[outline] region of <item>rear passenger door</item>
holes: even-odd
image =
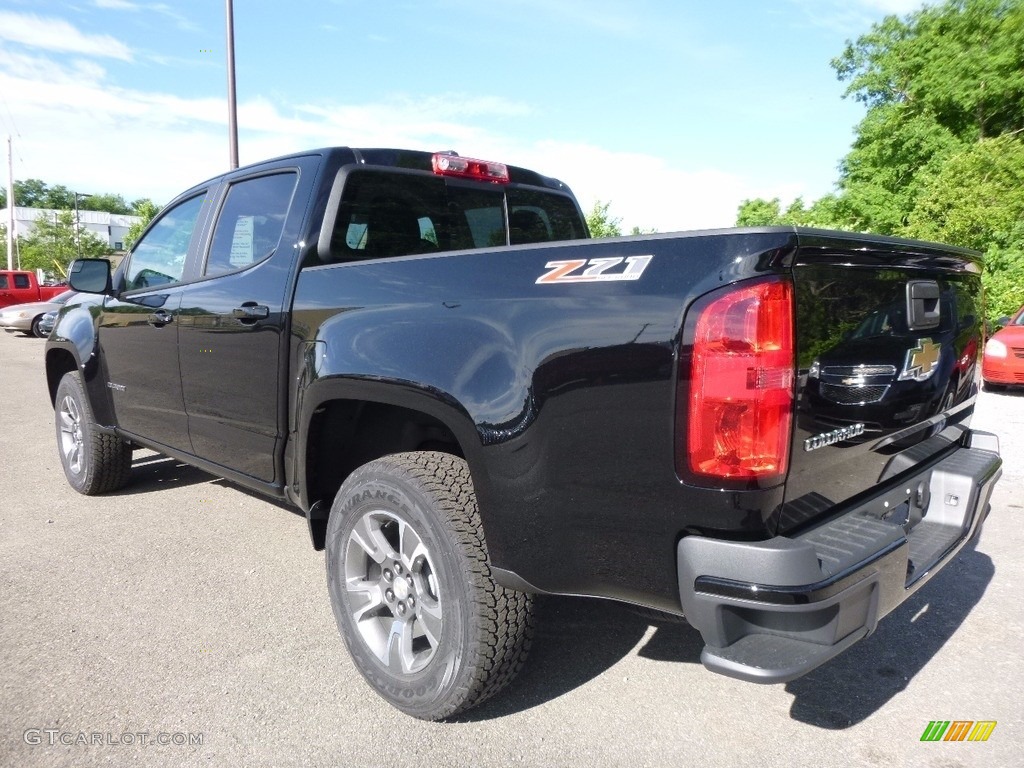
[[[283,353],[288,308],[286,302],[296,251],[295,247],[315,169],[316,159],[301,159],[280,167],[263,167],[259,173],[231,180],[222,194],[220,206],[197,281],[185,288],[180,311],[179,348],[182,387],[193,449],[196,456],[270,484],[276,480],[276,453],[282,444],[286,414],[281,396],[287,365]]]

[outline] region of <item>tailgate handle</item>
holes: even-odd
[[[912,280],[907,282],[907,316],[909,331],[926,330],[938,327],[940,322],[940,304],[939,297],[940,293],[938,283],[933,280]]]

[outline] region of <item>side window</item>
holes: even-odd
[[[14,274],[14,285],[16,289],[28,289],[30,286],[30,282],[28,276],[23,274]]]
[[[508,203],[510,215],[511,240],[512,244],[574,239],[584,237],[581,225],[580,216],[571,199],[563,195],[519,189],[510,189],[508,193]]]
[[[447,245],[447,216],[444,181],[438,178],[374,171],[354,171],[348,178],[332,238],[332,256],[342,261],[399,256],[429,252]]]
[[[229,189],[216,226],[204,274],[210,276],[243,269],[266,259],[275,251],[281,238],[297,180],[297,173],[289,172],[252,178],[235,183]]]
[[[9,289],[8,279],[8,275],[0,275],[0,289]]]
[[[125,291],[149,288],[181,281],[183,275],[188,249],[200,210],[205,201],[205,194],[200,194],[179,204],[164,214],[139,242],[132,252],[125,277]]]
[[[448,188],[450,212],[452,219],[452,248],[479,248],[506,245],[506,234],[503,192],[498,190],[483,190],[452,185]]]

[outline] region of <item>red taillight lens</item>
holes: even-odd
[[[788,468],[794,377],[793,289],[790,281],[774,280],[735,288],[700,308],[695,327],[689,382],[685,382],[685,369],[680,371],[680,396],[688,389],[687,406],[677,402],[677,469],[682,476],[702,480],[730,479],[763,482],[783,477]]]
[[[432,156],[432,167],[435,173],[445,175],[499,183],[508,183],[510,179],[507,165],[496,162],[461,157],[456,155],[437,153]]]

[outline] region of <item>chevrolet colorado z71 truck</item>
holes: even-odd
[[[77,261],[70,285],[98,295],[61,313],[46,349],[45,365],[61,460],[70,485],[86,495],[111,491],[129,480],[132,446],[145,446],[303,509],[315,548],[324,548],[332,610],[355,664],[374,690],[416,718],[439,719],[454,715],[494,694],[520,670],[530,642],[532,595],[542,593],[610,598],[687,619],[704,638],[703,664],[714,671],[757,682],[784,682],[808,672],[875,630],[876,623],[934,575],[980,530],[1001,465],[997,438],[971,429],[982,343],[980,267],[976,253],[922,242],[781,227],[589,240],[579,206],[564,184],[523,169],[441,153],[337,148],[298,154],[232,171],[193,188],[165,207],[113,275],[106,261]]]

